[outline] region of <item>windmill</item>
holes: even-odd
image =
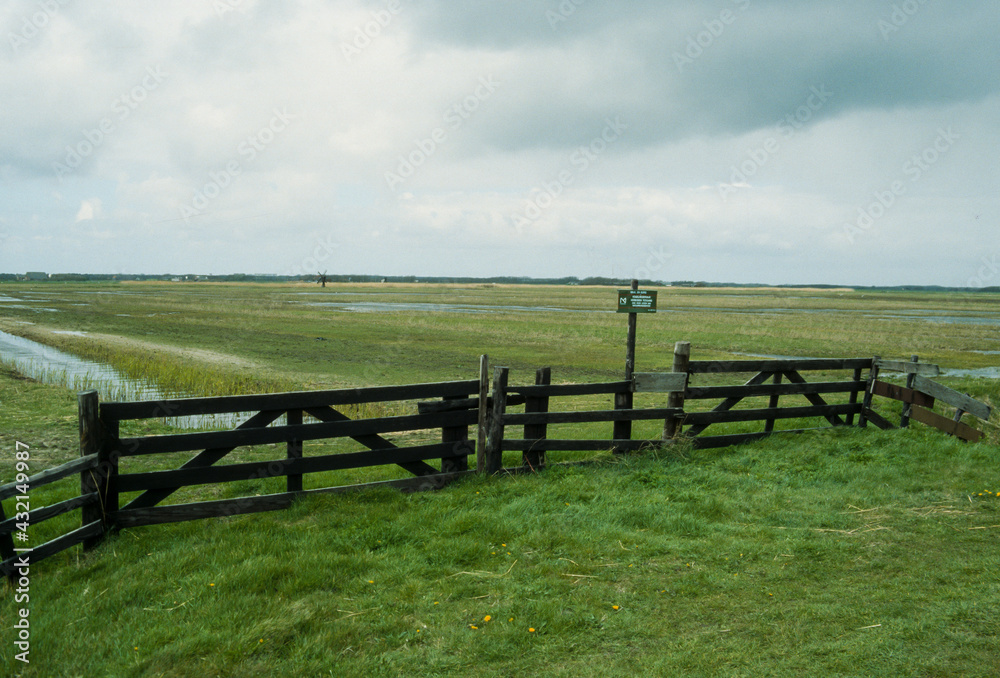
[[[320,284],[325,288],[327,281],[328,283],[328,278],[326,272],[318,273],[316,282]]]

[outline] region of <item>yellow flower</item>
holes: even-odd
[[[214,587],[215,585],[214,583],[210,583],[209,585],[210,587]]]
[[[478,630],[478,627],[474,625],[470,624],[470,628],[473,630]]]
[[[616,605],[613,605],[612,608],[616,611],[620,609],[620,606]]]
[[[368,580],[368,583],[373,584],[375,583],[374,580]]]
[[[535,632],[535,628],[531,627],[529,627],[528,631],[530,632],[528,633],[533,633]]]
[[[486,615],[484,618],[484,622],[489,622],[491,619],[491,615]]]
[[[263,638],[259,639],[259,643],[263,643],[265,641],[262,639]]]

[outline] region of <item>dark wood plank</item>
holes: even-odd
[[[787,370],[782,373],[790,382],[801,385],[807,383],[805,379],[795,370]],[[824,407],[829,404],[819,395],[814,393],[806,393],[802,395],[813,405],[817,407]],[[831,425],[836,426],[843,426],[847,423],[837,414],[831,414],[826,416]]]
[[[744,396],[738,394],[737,396],[729,397],[724,400],[711,411],[715,412],[720,412],[729,410],[743,400]],[[743,386],[753,386],[761,384],[771,377],[772,372],[762,371],[747,381]],[[710,424],[703,424],[694,426],[684,433],[687,437],[694,437],[700,435]],[[684,396],[687,397],[687,392]]]
[[[934,398],[918,391],[901,386],[878,380],[873,383],[872,394],[908,403],[918,405],[928,408],[932,408],[934,404]]]
[[[609,421],[634,421],[664,419],[682,414],[682,410],[675,408],[649,408],[638,410],[606,410],[561,412],[513,413],[504,415],[504,425],[533,425],[600,422]],[[526,438],[542,437],[525,435]]]
[[[422,415],[412,415],[356,420],[338,421],[288,426],[181,434],[122,439],[123,456],[164,453],[211,448],[229,448],[252,445],[262,445],[300,440],[304,441],[338,437],[356,437],[388,432],[438,428],[476,422],[476,414],[473,410]]]
[[[527,396],[548,396],[552,397],[613,394],[630,391],[633,383],[628,380],[614,382],[587,384],[563,384],[540,386],[509,386],[509,392]]]
[[[102,416],[119,420],[153,418],[271,410],[307,409],[313,407],[333,406],[371,402],[424,399],[475,394],[478,390],[478,380],[467,380],[407,385],[355,388],[321,391],[310,391],[255,395],[173,399],[153,401],[104,403],[100,407]]]
[[[684,413],[682,422],[693,426],[717,423],[742,422],[775,419],[783,419],[821,417],[829,419],[836,415],[860,412],[861,406],[857,404],[832,405],[810,406],[719,411],[696,413]]]
[[[405,492],[427,491],[441,489],[451,482],[472,475],[474,471],[459,472],[335,487],[314,489],[296,493],[284,493],[251,497],[162,506],[151,508],[120,511],[115,517],[116,523],[122,527],[136,527],[216,517],[224,517],[285,509],[297,498],[318,494],[335,494],[389,488]]]
[[[97,455],[93,454],[73,460],[30,476],[27,483],[32,490],[70,476],[96,468],[98,460]],[[16,487],[19,483],[13,482],[0,487],[0,500],[9,498],[19,494]]]
[[[466,456],[473,451],[471,443],[466,447],[450,444],[437,443],[426,445],[351,453],[257,462],[249,462],[229,465],[128,474],[122,474],[119,478],[119,487],[123,492],[237,481],[356,468],[388,464],[398,464],[426,459]]]
[[[101,501],[98,493],[94,492],[83,496],[76,497],[50,505],[31,510],[29,514],[29,524],[34,525],[57,516],[87,505],[97,505]],[[0,523],[0,535],[9,534],[15,530],[16,518],[9,518]]]
[[[865,381],[838,381],[836,382],[804,382],[800,383],[717,386],[689,387],[685,393],[685,398],[691,400],[699,400],[736,397],[741,398],[765,396],[780,396],[814,394],[849,393],[859,393],[865,390]]]
[[[980,431],[959,421],[953,420],[918,406],[913,406],[910,415],[912,419],[931,426],[937,429],[966,441],[977,442],[981,440],[983,435]]]
[[[696,374],[728,373],[735,372],[784,372],[789,370],[804,371],[825,370],[862,369],[870,367],[872,362],[870,358],[855,358],[851,359],[797,359],[763,360],[705,361],[689,361],[689,373]]]
[[[921,376],[916,376],[913,385],[914,389],[931,396],[956,408],[964,411],[984,421],[988,421],[991,415],[991,407],[971,397],[930,380]]]
[[[286,443],[286,458],[290,460],[299,459],[303,457],[303,441],[299,440],[291,440]],[[301,492],[303,489],[303,476],[300,474],[289,474],[286,478],[286,489],[288,493]],[[303,410],[295,409],[290,409],[286,415],[286,421],[289,426],[296,426],[303,424]]]
[[[183,464],[180,468],[185,469],[208,467],[216,463],[234,450],[235,446],[207,449],[201,452]],[[165,499],[180,488],[175,487],[147,491],[136,497],[126,505],[123,509],[135,509],[152,507]],[[252,428],[263,428],[279,418],[283,414],[279,411],[264,411],[254,415],[244,422],[237,426],[237,430]]]
[[[323,422],[339,422],[352,421],[349,417],[331,407],[311,408],[307,410],[310,415]],[[376,434],[358,435],[348,437],[371,449],[397,448],[395,444]],[[399,465],[415,475],[427,475],[438,473],[437,469],[423,461],[414,461]]]
[[[28,554],[30,564],[35,564],[75,545],[104,534],[104,528],[100,520],[94,521],[32,549]],[[0,563],[0,570],[4,575],[9,576],[16,571],[15,562],[25,553],[20,553]]]

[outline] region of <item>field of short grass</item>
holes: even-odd
[[[18,608],[9,589],[0,596],[0,664],[5,675],[218,676],[574,675],[837,676],[988,676],[998,671],[1000,486],[995,418],[984,444],[966,445],[919,425],[908,431],[842,430],[785,437],[719,451],[675,450],[616,458],[606,453],[557,458],[594,462],[519,477],[471,478],[437,492],[410,496],[384,491],[309,498],[284,512],[126,530],[89,554],[73,549],[31,568],[32,664],[16,662],[9,628]],[[433,286],[140,285],[2,286],[8,296],[44,295],[45,311],[0,308],[0,328],[115,364],[138,376],[153,373],[167,386],[201,394],[475,378],[479,353],[513,367],[513,382],[531,382],[535,367],[552,364],[555,382],[618,378],[623,365],[624,317],[614,314],[610,289]],[[639,317],[638,370],[669,369],[674,341],[691,340],[695,360],[744,354],[908,358],[911,353],[953,369],[996,366],[997,326],[913,319],[914,313],[1000,318],[996,296],[796,291],[661,289],[659,314]],[[34,471],[77,456],[75,394],[66,388],[36,383],[0,366],[0,450],[8,460],[17,440],[30,444]],[[347,312],[301,303],[312,302],[431,303],[508,308],[489,313],[429,312],[405,307],[390,313]],[[953,378],[940,381],[997,405],[1000,395],[995,379]],[[46,504],[74,494],[71,478],[32,498]],[[227,496],[232,489],[207,486],[187,491],[189,500]],[[381,479],[377,470],[357,473],[347,483]],[[132,432],[166,432],[163,422],[149,422]],[[270,481],[240,491],[271,492]],[[86,331],[85,337],[52,333],[53,329]]]

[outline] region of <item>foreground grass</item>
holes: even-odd
[[[995,676],[1000,632],[997,534],[1000,521],[1000,482],[994,445],[964,445],[926,429],[889,432],[850,430],[780,438],[724,451],[605,459],[589,466],[553,468],[534,476],[471,479],[436,493],[405,495],[387,491],[311,498],[284,512],[128,530],[87,555],[75,549],[31,569],[31,665],[15,661],[9,625],[18,609],[9,590],[0,602],[3,626],[0,661],[5,676],[339,676],[458,675],[953,676]],[[34,434],[26,406],[5,421],[18,436]],[[28,383],[22,387],[26,403],[52,388]],[[48,404],[40,412],[56,421],[71,407]],[[61,422],[47,440],[52,445],[70,431]]]

